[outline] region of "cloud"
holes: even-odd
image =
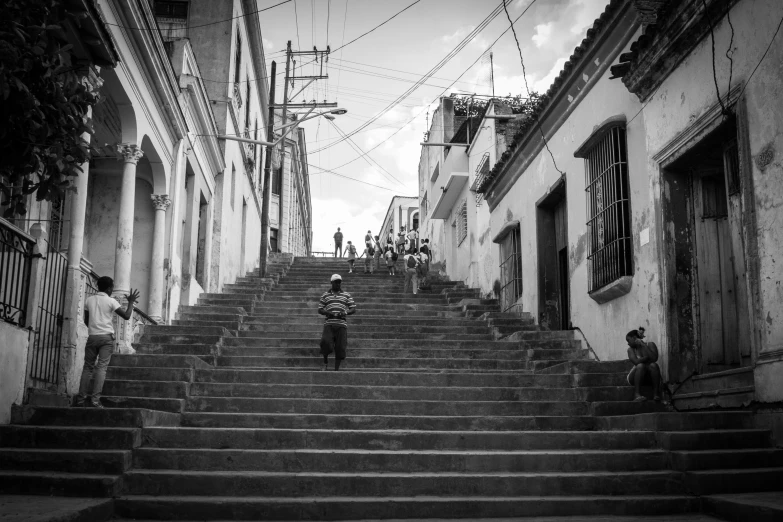
[[[264,37],[262,37],[262,41],[264,48],[267,53],[273,52],[275,47],[272,41]]]
[[[556,60],[555,64],[547,74],[540,79],[533,79],[530,84],[531,90],[536,91],[542,94],[547,91],[555,79],[560,73],[562,71],[563,67],[567,60],[567,58],[563,57]]]
[[[545,24],[540,24],[535,27],[535,33],[532,37],[534,44],[539,48],[548,43],[552,34],[553,24],[554,23],[550,22]]]
[[[451,49],[463,41],[475,28],[475,26],[465,26],[457,29],[454,33],[442,36],[439,40],[444,44],[444,48]],[[472,38],[468,45],[480,49],[486,49],[490,43],[479,33]]]

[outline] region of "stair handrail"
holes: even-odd
[[[597,354],[590,344],[582,330],[578,326],[572,325],[570,329],[578,331],[582,336],[589,350],[593,355],[594,356],[596,361],[601,362],[601,361]]]

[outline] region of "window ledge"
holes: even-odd
[[[603,304],[617,298],[627,294],[631,291],[633,276],[622,276],[613,282],[606,285],[599,289],[589,293],[590,298],[600,304]]]

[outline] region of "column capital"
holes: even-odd
[[[170,197],[166,194],[154,194],[150,196],[153,204],[156,210],[161,210],[166,211],[170,205],[171,201]]]
[[[130,163],[137,164],[144,154],[138,145],[132,144],[118,144],[117,149],[118,159],[122,158],[126,163]]]

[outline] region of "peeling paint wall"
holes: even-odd
[[[11,409],[14,404],[21,405],[24,395],[24,389],[27,370],[28,351],[30,332],[0,320],[0,372],[0,425],[10,423]]]
[[[643,117],[639,116],[628,125],[627,136],[634,262],[633,282],[629,293],[601,305],[588,296],[588,253],[585,166],[583,159],[574,157],[575,150],[592,134],[595,127],[611,117],[625,115],[627,120],[632,120],[642,106],[619,80],[609,80],[610,73],[606,71],[548,142],[559,170],[566,173],[566,181],[570,314],[572,324],[581,328],[588,340],[602,360],[626,359],[627,346],[624,336],[629,329],[645,326],[650,341],[659,341],[662,325],[660,314],[662,306],[655,241],[657,237],[651,217],[654,213],[653,185],[647,167]],[[523,290],[521,301],[522,311],[531,313],[536,318],[539,314],[539,281],[537,223],[537,203],[561,177],[548,151],[543,148],[499,202],[491,213],[491,230],[494,235],[509,221],[520,220]],[[525,158],[519,158],[506,175],[519,171]],[[648,234],[649,242],[641,245],[640,236]]]
[[[756,387],[757,401],[772,402],[783,400],[783,256],[783,229],[780,225],[783,205],[783,130],[783,48],[776,40],[754,74],[755,68],[769,45],[783,12],[783,4],[776,0],[741,0],[730,10],[733,31],[733,66],[725,56],[732,34],[732,30],[726,19],[713,20],[715,43],[715,75],[723,96],[727,92],[730,71],[733,86],[746,83],[753,73],[741,100],[747,115],[747,128],[753,189],[751,205],[747,219],[756,219],[756,234],[746,238],[746,247],[757,244],[757,251],[748,261],[752,328],[755,341]],[[717,102],[713,76],[711,39],[708,35],[698,45],[666,79],[651,98],[643,113],[650,157],[654,155]],[[659,166],[650,158],[647,167],[651,173],[657,172]]]

